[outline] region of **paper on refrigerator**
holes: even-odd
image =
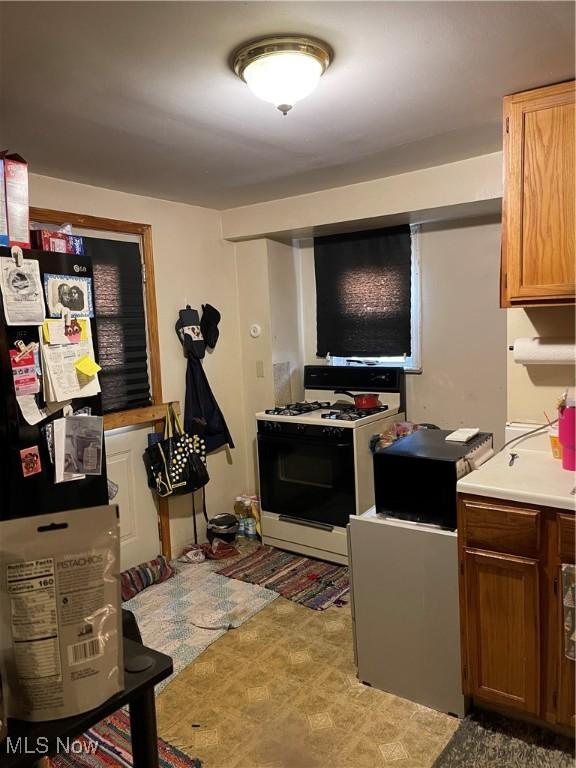
[[[66,345],[88,340],[87,326],[90,320],[84,319],[72,319],[71,323],[67,326],[63,317],[58,319],[50,319],[44,320],[43,327],[43,331],[44,341],[53,345],[59,344]]]
[[[6,323],[11,326],[42,325],[45,318],[45,305],[38,261],[31,259],[24,259],[19,267],[12,257],[0,257],[0,289],[2,293]]]
[[[100,475],[102,471],[103,416],[72,415],[65,418],[65,471],[79,472],[88,475]]]
[[[94,352],[89,322],[86,326],[87,339],[74,344],[58,345],[53,345],[45,343],[42,328],[39,333],[42,364],[44,379],[44,399],[48,402],[69,400],[80,397],[90,397],[96,395],[100,392],[100,386],[97,375],[87,376],[76,369],[76,363],[84,357],[94,358]]]
[[[44,420],[49,416],[61,409],[70,404],[69,400],[62,402],[53,402],[47,403],[45,407],[40,408],[37,403],[36,399],[34,395],[24,395],[15,397],[23,417],[29,425],[34,425]]]
[[[54,467],[55,478],[54,476],[54,483],[60,483],[83,479],[85,478],[85,474],[74,470],[73,466],[66,457],[66,418],[61,418],[52,422],[53,429]]]
[[[57,483],[73,480],[82,479],[87,475],[100,475],[102,471],[103,418],[100,416],[84,415],[64,417],[53,422],[53,437],[55,481]]]

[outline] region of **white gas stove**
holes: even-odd
[[[263,542],[281,548],[340,563],[348,563],[346,525],[351,515],[362,514],[374,504],[373,458],[370,448],[370,439],[373,434],[384,432],[396,422],[404,420],[404,373],[398,369],[354,369],[323,366],[307,366],[305,370],[306,401],[265,410],[257,414],[258,452]],[[334,402],[326,398],[329,389],[335,390],[344,388],[356,393],[373,392],[380,394],[381,406],[369,409],[357,409],[351,400]]]

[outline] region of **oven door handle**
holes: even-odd
[[[278,519],[281,521],[322,530],[329,532],[331,532],[334,530],[334,526],[332,525],[302,518],[295,518],[295,517],[283,514],[279,514]]]
[[[288,435],[290,436],[280,435],[259,434],[257,439],[261,442],[274,443],[282,443],[301,444],[305,443],[314,444],[318,444],[323,443],[340,449],[353,447],[353,441],[333,443],[328,441],[321,437],[311,437]]]

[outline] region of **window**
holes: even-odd
[[[88,237],[84,237],[85,253],[92,259],[96,333],[99,365],[103,368],[99,375],[102,392],[102,413],[108,413],[148,406],[152,402],[150,388],[148,365],[146,319],[141,255],[138,243]]]
[[[35,207],[30,207],[30,221],[45,224],[42,228],[49,229],[71,227],[73,233],[82,236],[85,240],[106,239],[115,246],[131,242],[134,286],[138,286],[139,297],[134,305],[141,308],[140,300],[145,304],[143,326],[147,342],[146,374],[148,382],[148,391],[142,383],[144,367],[142,349],[136,356],[134,347],[130,351],[130,359],[126,358],[126,366],[132,364],[135,358],[139,360],[139,374],[141,378],[137,388],[133,388],[134,380],[124,388],[122,396],[116,398],[115,405],[111,407],[113,387],[109,389],[110,397],[105,413],[104,424],[105,430],[147,423],[161,423],[166,408],[163,402],[160,362],[158,324],[155,289],[152,232],[152,226],[148,224]],[[161,500],[160,507],[164,541],[169,541],[168,504]],[[125,271],[120,293],[125,297],[131,278]],[[126,334],[124,341],[126,350],[131,347],[135,338]],[[114,372],[110,371],[99,379],[109,378],[112,382]],[[124,319],[124,311],[115,318],[120,322]],[[131,304],[126,295],[126,308]],[[136,263],[136,250],[134,246],[138,247],[138,259]],[[121,365],[117,359],[112,365]],[[116,385],[116,395],[121,389]],[[126,312],[126,323],[130,322]],[[110,314],[107,319],[115,319]]]
[[[330,355],[331,363],[338,365],[353,365],[359,362],[403,367],[407,370],[420,371],[420,294],[419,227],[406,226],[314,239],[317,306],[317,354],[323,357]]]

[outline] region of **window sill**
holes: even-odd
[[[111,413],[104,415],[104,431],[127,427],[162,421],[165,419],[168,403],[164,403],[140,408]],[[178,400],[171,403],[176,413],[180,414],[180,406]]]

